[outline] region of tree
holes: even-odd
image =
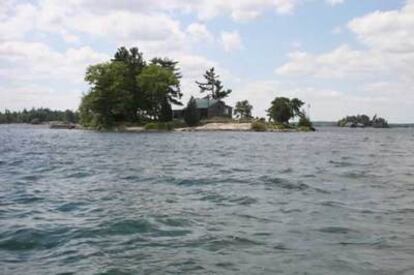
[[[127,72],[125,72],[125,76],[127,83],[125,88],[132,97],[128,103],[124,103],[127,110],[125,110],[128,114],[127,121],[135,121],[137,117],[138,110],[147,108],[146,103],[144,99],[144,92],[140,88],[137,82],[137,77],[144,69],[147,66],[142,54],[137,47],[133,47],[128,50],[127,48],[121,46],[114,55],[114,57],[111,61],[112,63],[117,62],[121,62],[127,66]]]
[[[160,116],[160,121],[163,122],[168,122],[173,120],[173,112],[171,106],[171,105],[165,97],[162,101],[161,105]]]
[[[171,106],[167,107],[167,105],[176,104],[181,96],[181,94],[176,92],[177,87],[180,85],[179,79],[177,77],[171,69],[165,68],[155,64],[151,64],[145,68],[137,78],[139,84],[145,95],[144,97],[147,104],[150,108],[147,111],[151,118],[155,119],[159,119],[161,115],[161,110],[163,105],[168,108],[171,108]]]
[[[241,101],[237,102],[235,108],[234,113],[236,116],[237,117],[241,119],[248,118],[252,118],[251,112],[253,108],[246,99],[245,101]]]
[[[90,89],[88,93],[84,95],[79,109],[80,113],[80,121],[84,126],[96,128],[110,128],[122,122],[133,122],[151,119],[167,121],[171,120],[172,113],[171,104],[183,105],[180,100],[182,95],[180,85],[181,74],[176,62],[167,58],[154,58],[148,65],[143,58],[143,54],[136,47],[128,49],[124,47],[120,47],[116,52],[113,59],[109,62],[97,64],[89,67],[86,73],[85,80],[90,84]]]
[[[173,85],[168,88],[168,94],[171,95],[169,99],[169,100],[172,104],[179,105],[181,106],[182,104],[179,100],[182,96],[180,82],[182,75],[178,67],[178,62],[172,60],[167,58],[162,58],[156,57],[151,60],[151,64],[161,66],[162,68],[170,70],[174,75],[178,81],[176,85]]]
[[[220,80],[219,81],[219,77],[220,76],[215,73],[215,69],[213,66],[211,69],[207,70],[203,76],[204,76],[206,82],[200,82],[196,81],[196,83],[200,89],[201,94],[202,93],[207,93],[207,97],[218,100],[220,100],[228,96],[232,91],[231,89],[224,90],[224,88]]]
[[[91,86],[89,93],[82,98],[80,109],[81,123],[86,126],[100,129],[107,128],[111,128],[115,122],[128,120],[135,108],[132,103],[135,96],[130,89],[131,85],[131,79],[128,74],[129,72],[128,65],[123,62],[116,62],[104,63],[88,67],[85,79]]]
[[[191,97],[187,104],[187,106],[184,111],[184,119],[187,125],[191,127],[196,126],[200,121],[200,114],[197,108],[196,99],[195,101],[194,97]]]
[[[70,110],[66,110],[63,115],[63,120],[66,122],[75,123],[76,121],[76,117],[75,113]]]
[[[301,108],[304,104],[305,103],[297,98],[294,98],[290,100],[290,107],[292,111],[293,115],[293,116],[297,116],[301,117],[305,115],[304,114],[301,110]]]
[[[301,117],[303,113],[300,111],[300,107],[305,103],[296,98],[291,99],[284,97],[277,97],[272,101],[271,106],[267,111],[270,118],[274,121],[280,123],[289,123],[289,120],[297,116]]]

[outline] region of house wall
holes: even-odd
[[[225,105],[223,102],[219,102],[209,107],[211,108],[207,109],[198,109],[200,113],[200,117],[201,119],[205,119],[215,117],[225,117],[232,118],[232,116],[233,108]],[[183,119],[185,110],[183,109],[181,110],[173,110],[173,118],[176,119]]]
[[[210,107],[208,113],[208,118],[217,117],[227,117],[231,118],[232,116],[232,108],[227,106],[222,102],[219,102],[211,106]]]

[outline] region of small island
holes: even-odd
[[[389,124],[388,123],[384,118],[378,117],[375,114],[372,119],[367,115],[363,114],[362,115],[348,116],[338,121],[337,125],[340,127],[359,128],[364,128],[368,127],[377,128],[389,128]]]
[[[314,131],[310,120],[301,108],[305,103],[297,98],[276,97],[271,103],[268,111],[268,121],[264,118],[253,118],[251,112],[253,108],[246,99],[237,103],[235,108],[227,105],[224,100],[232,93],[232,89],[225,89],[214,67],[206,71],[202,81],[196,81],[201,97],[197,98],[191,97],[184,108],[181,101],[183,94],[180,81],[182,77],[177,61],[166,58],[156,57],[147,62],[137,47],[129,49],[122,47],[116,51],[113,59],[107,62],[89,66],[86,73],[85,79],[90,85],[89,91],[83,96],[79,109],[79,122],[84,128],[98,130],[141,131],[168,131],[176,129],[180,131],[205,131],[210,130],[225,131],[229,130],[248,131]],[[298,123],[292,124],[290,120],[299,117]]]

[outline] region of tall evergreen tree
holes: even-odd
[[[197,108],[196,99],[195,101],[194,97],[191,97],[187,104],[187,106],[184,111],[184,119],[187,125],[191,127],[196,126],[200,121],[200,114],[198,109]]]
[[[215,73],[215,68],[213,67],[208,70],[207,70],[203,76],[205,78],[205,82],[202,82],[196,81],[196,83],[200,89],[201,94],[202,93],[207,93],[207,97],[213,99],[220,100],[228,96],[228,95],[233,91],[229,89],[225,90],[220,80],[219,81],[219,77],[220,76]]]

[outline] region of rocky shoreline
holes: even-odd
[[[193,127],[177,128],[170,131],[183,132],[257,132],[251,127],[251,123],[209,123],[204,125]],[[164,132],[167,130],[148,130],[143,127],[127,127],[119,131],[126,132]],[[311,130],[307,130],[298,128],[294,128],[290,129],[269,129],[264,132],[306,132]]]

